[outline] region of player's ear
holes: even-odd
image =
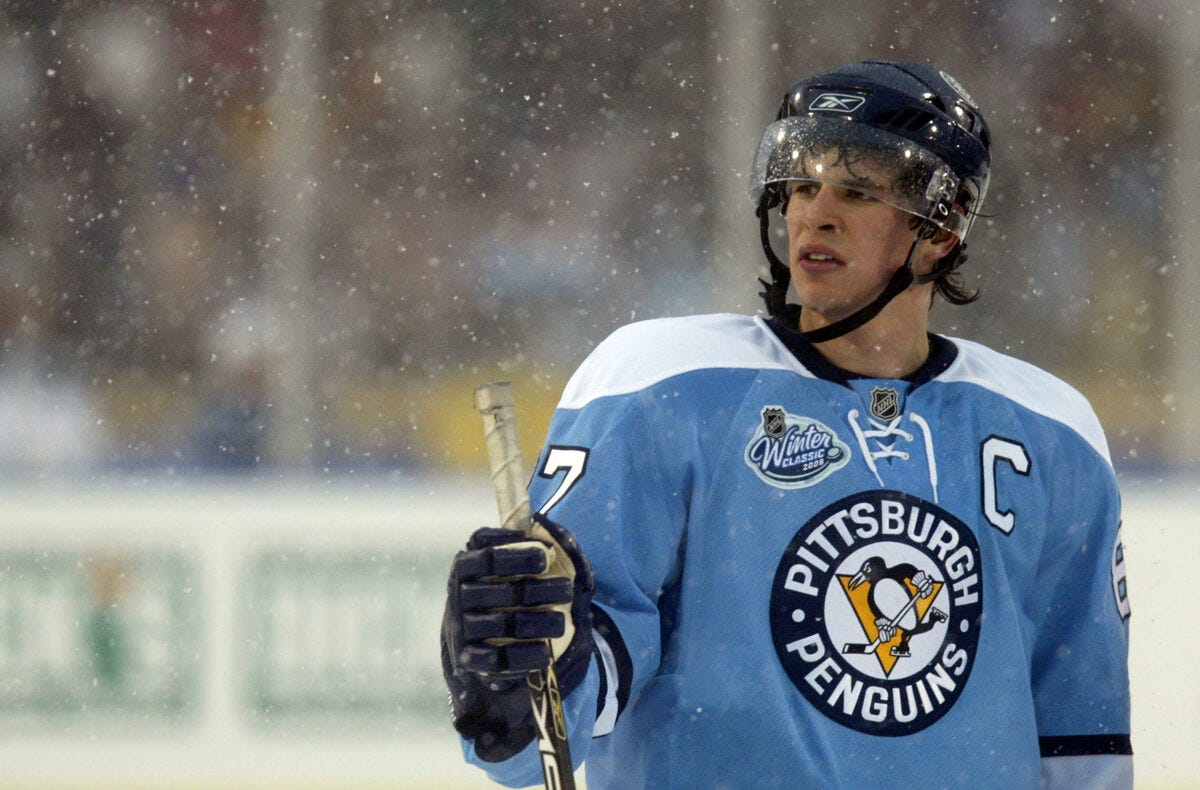
[[[950,254],[960,242],[959,237],[947,230],[939,228],[935,234],[927,240],[926,245],[925,261],[932,264]]]

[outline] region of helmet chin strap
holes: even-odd
[[[875,299],[852,314],[825,326],[809,331],[799,330],[798,322],[795,328],[803,339],[813,344],[826,342],[850,333],[874,318],[893,299],[911,285],[931,282],[941,273],[936,270],[928,275],[915,275],[911,267],[920,241],[934,237],[937,228],[925,222],[907,253],[904,265],[897,269],[883,289]],[[783,317],[787,288],[790,281],[790,270],[776,255],[770,245],[768,210],[761,204],[757,212],[760,222],[760,239],[769,262],[773,282],[769,284],[760,279],[766,290],[762,294],[771,315]]]

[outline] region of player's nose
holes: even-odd
[[[840,210],[841,206],[837,188],[828,184],[820,184],[814,191],[803,199],[792,201],[797,205],[788,207],[788,218],[811,229],[837,229],[841,227],[842,219]]]

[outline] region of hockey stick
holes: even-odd
[[[483,419],[489,463],[502,527],[529,533],[532,523],[525,476],[516,428],[515,403],[510,382],[492,382],[475,389],[475,404]],[[544,785],[547,790],[575,790],[565,723],[556,675],[552,661],[547,668],[530,672],[528,679],[529,696],[537,728],[538,749],[541,755]]]
[[[872,652],[882,643],[881,635],[879,635],[870,643],[844,643],[843,650],[843,654],[867,654]],[[889,622],[889,627],[894,628],[899,621],[911,610],[920,597],[920,590],[914,592],[907,602],[893,618]]]

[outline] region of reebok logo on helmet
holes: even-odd
[[[813,99],[808,108],[811,111],[851,113],[861,107],[865,101],[865,97],[858,95],[839,93],[822,93]]]

